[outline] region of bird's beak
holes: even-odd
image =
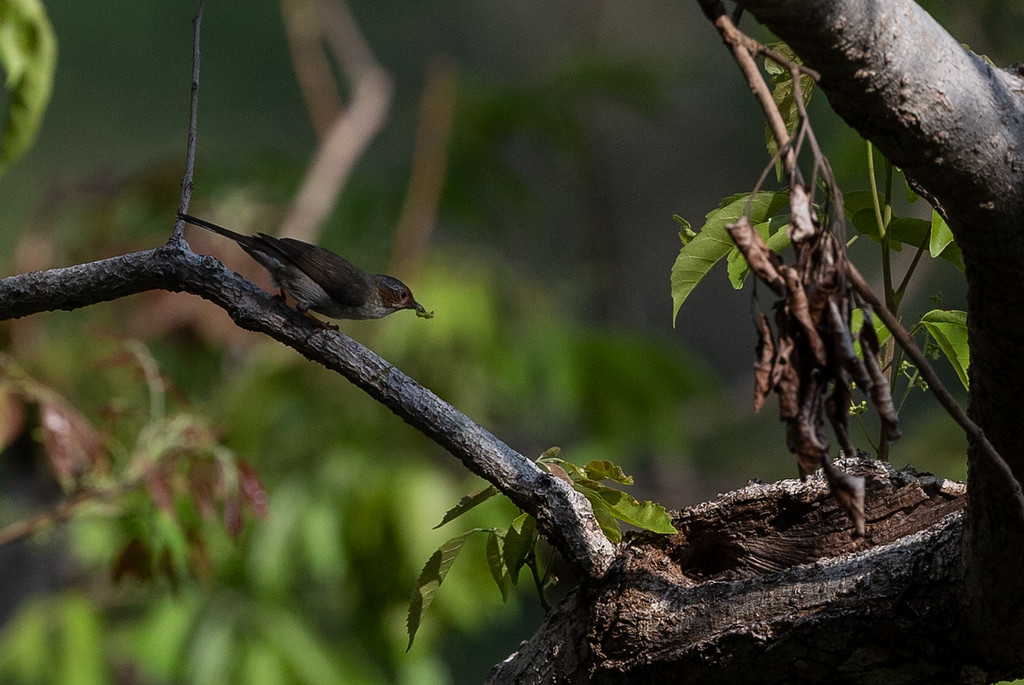
[[[411,308],[415,309],[417,317],[424,318],[434,318],[434,311],[427,312],[423,306],[419,302],[414,301]]]

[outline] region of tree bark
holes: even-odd
[[[550,614],[543,628],[491,674],[490,683],[812,683],[817,682],[956,683],[985,678],[959,640],[959,554],[966,494],[964,485],[909,472],[896,472],[883,462],[859,459],[839,461],[839,466],[867,479],[869,538],[854,538],[850,521],[831,496],[821,473],[804,484],[795,479],[771,485],[755,484],[676,515],[677,536],[635,535],[623,547],[619,558],[601,582],[585,584]]]

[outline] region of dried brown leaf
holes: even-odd
[[[817,233],[817,217],[812,205],[811,198],[805,186],[794,182],[791,186],[790,201],[791,215],[788,229],[790,240],[794,245],[798,245],[814,237]]]
[[[835,302],[830,300],[828,308],[828,322],[833,351],[842,368],[858,385],[865,393],[869,391],[873,383],[864,364],[855,351],[848,322],[840,312],[839,307]]]
[[[894,441],[900,437],[901,432],[898,426],[898,418],[891,395],[888,382],[881,370],[878,360],[879,352],[879,345],[873,322],[873,315],[870,307],[866,305],[862,307],[864,322],[859,335],[864,356],[866,369],[871,377],[873,384],[870,390],[870,396],[879,414],[885,437],[890,442]]]
[[[825,412],[834,431],[840,446],[846,456],[856,456],[857,451],[850,438],[849,431],[849,422],[851,399],[851,392],[845,374],[840,378],[836,380],[832,394],[825,401]]]
[[[767,318],[764,314],[759,312],[757,321],[758,335],[758,340],[756,352],[757,356],[755,367],[754,411],[758,412],[762,409],[773,386],[771,381],[775,352],[775,347]]]
[[[824,344],[817,330],[809,309],[807,295],[800,280],[798,273],[793,267],[785,266],[780,269],[789,291],[786,301],[786,311],[793,320],[797,322],[806,341],[808,350],[813,356],[818,366],[825,366],[827,360]]]
[[[800,378],[793,362],[794,342],[788,335],[784,337],[780,331],[778,343],[778,349],[772,371],[772,377],[773,386],[779,397],[779,404],[780,418],[784,420],[796,417],[799,412],[800,384]]]

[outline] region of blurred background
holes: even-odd
[[[197,166],[191,213],[243,232],[286,230],[406,282],[435,318],[427,321],[404,311],[379,322],[342,322],[340,329],[373,349],[529,457],[557,444],[569,462],[611,458],[637,479],[631,494],[680,509],[747,483],[797,475],[773,402],[758,416],[750,408],[754,338],[748,289],[733,291],[721,266],[700,285],[673,323],[669,273],[680,246],[678,215],[698,227],[724,196],[751,190],[767,161],[761,115],[716,34],[693,2],[351,2],[284,0],[208,5],[203,22]],[[77,508],[70,521],[0,546],[0,680],[6,683],[477,683],[539,625],[544,614],[528,582],[504,603],[485,564],[483,539],[468,541],[407,652],[406,609],[418,572],[440,543],[472,527],[506,527],[516,510],[497,498],[439,530],[432,529],[461,496],[483,487],[457,461],[340,378],[268,340],[233,328],[225,313],[191,295],[150,293],[73,312],[56,312],[0,324],[4,367],[35,390],[1,395],[0,526],[46,511],[78,488],[129,482],[169,418],[212,464],[249,464],[217,471],[246,494],[239,500],[199,496],[197,482],[161,500],[163,482]],[[47,3],[60,50],[52,99],[35,145],[0,180],[0,258],[4,275],[73,264],[160,245],[170,234],[179,197],[188,121],[193,3],[141,1],[107,4]],[[892,462],[962,479],[964,437],[919,390],[902,407],[904,437],[892,447]],[[923,3],[954,35],[1001,66],[1017,60],[1024,12],[1011,2]],[[58,393],[103,444],[88,469],[63,471],[44,455],[40,411]],[[815,128],[846,192],[868,188],[865,144],[832,115],[820,93],[810,107]],[[902,310],[911,318],[935,307],[964,308],[961,276],[949,263],[925,259]],[[339,194],[326,215],[313,221],[298,198],[319,145],[344,128],[347,142],[321,159]],[[190,244],[269,288],[265,275],[231,242],[187,228]],[[861,240],[851,250],[866,273],[878,273],[878,247]],[[939,370],[964,400],[963,388],[942,359]],[[903,202],[900,211],[927,218],[929,207]],[[762,41],[772,39],[747,19],[743,25]]]

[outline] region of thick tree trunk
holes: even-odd
[[[612,682],[635,683],[788,682],[982,683],[1024,675],[1024,555],[1024,522],[1012,487],[973,444],[968,452],[970,494],[936,480],[918,482],[863,462],[853,468],[868,475],[869,540],[853,541],[842,528],[847,522],[824,497],[824,483],[753,486],[680,514],[680,535],[669,539],[633,538],[604,578],[584,585],[551,614],[539,632],[492,672],[491,683]],[[1024,396],[1018,390],[1024,383],[1024,307],[1019,305],[1015,286],[1024,268],[1024,87],[1020,69],[1000,70],[966,49],[911,0],[741,0],[748,12],[788,43],[822,78],[820,86],[837,112],[907,174],[946,217],[963,252],[967,279],[971,358],[970,412],[1020,481],[1024,473]],[[697,0],[710,16],[721,8],[715,0]]]

